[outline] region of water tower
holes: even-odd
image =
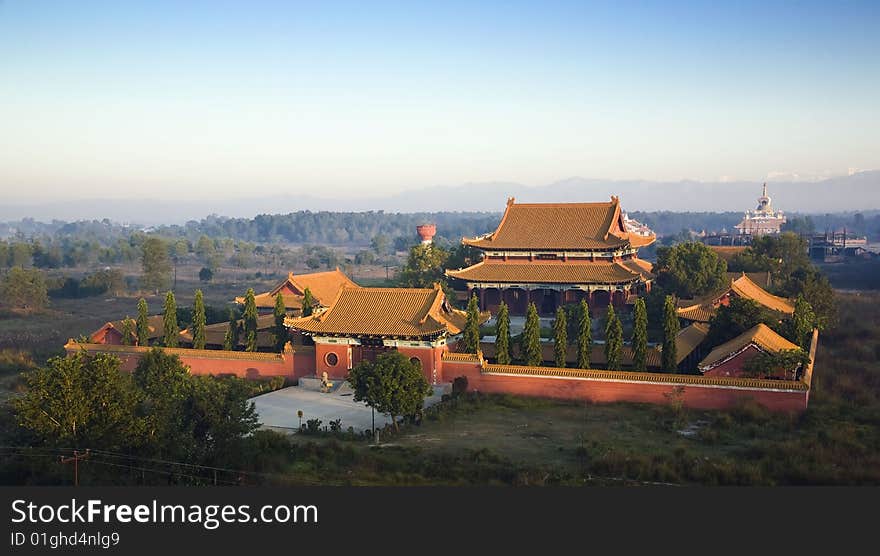
[[[423,224],[418,226],[417,227],[417,232],[421,240],[421,244],[426,245],[432,244],[434,235],[436,234],[436,226],[433,224]]]

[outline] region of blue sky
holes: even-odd
[[[121,2],[0,0],[0,190],[9,199],[93,197],[250,197],[260,193],[303,192],[324,196],[372,195],[465,182],[510,181],[538,185],[573,176],[612,179],[784,180],[817,178],[880,167],[880,3],[876,2],[435,2]]]

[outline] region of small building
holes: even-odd
[[[540,315],[552,316],[558,306],[586,301],[595,312],[611,303],[622,307],[635,296],[648,292],[653,279],[652,264],[638,258],[638,249],[654,243],[655,235],[640,225],[636,232],[628,228],[617,197],[612,197],[609,203],[516,203],[511,197],[495,232],[478,237],[462,239],[462,243],[483,251],[483,260],[467,268],[446,271],[447,276],[466,286],[469,295],[477,293],[481,309],[495,313],[503,300],[508,305],[511,315],[524,315],[530,302],[534,302]]]
[[[762,322],[735,338],[716,347],[699,363],[698,368],[703,375],[725,377],[740,377],[746,374],[746,363],[761,353],[777,353],[784,350],[799,350],[800,347],[781,336]],[[798,377],[798,369],[790,369],[785,372],[793,377]],[[782,376],[770,378],[787,378]]]
[[[741,222],[735,227],[739,235],[756,236],[771,234],[779,234],[781,231],[781,226],[787,221],[782,211],[775,210],[772,206],[772,199],[768,196],[766,183],[764,183],[762,195],[758,199],[758,203],[757,208],[746,212]]]
[[[124,319],[104,323],[106,324],[91,334],[89,338],[91,343],[97,344],[114,345],[123,345],[127,342],[123,341],[125,330]],[[148,339],[150,342],[164,336],[164,317],[161,315],[148,316]],[[135,321],[132,317],[130,330],[131,336],[128,343],[130,345],[137,345],[138,341]]]
[[[732,295],[751,300],[771,310],[784,315],[791,315],[794,311],[794,305],[790,300],[770,294],[755,281],[761,280],[769,284],[769,274],[763,273],[756,273],[748,274],[744,273],[728,273],[729,283],[722,289],[711,294],[694,299],[677,299],[676,313],[679,318],[694,322],[708,323],[717,312],[718,307],[729,304]]]
[[[321,376],[325,371],[330,378],[343,379],[352,367],[365,360],[373,361],[379,355],[391,350],[399,351],[421,366],[427,380],[432,384],[442,382],[442,354],[449,350],[449,343],[463,331],[467,318],[466,313],[451,306],[439,284],[432,288],[372,288],[346,287],[341,289],[325,311],[307,317],[289,318],[285,321],[291,329],[311,337],[315,345],[315,361],[316,375]],[[486,313],[482,319],[489,319]]]
[[[289,273],[286,279],[269,291],[255,295],[256,306],[260,314],[271,314],[274,310],[276,297],[278,293],[282,294],[288,314],[294,316],[301,314],[302,306],[305,290],[309,290],[318,307],[327,307],[342,287],[360,287],[337,267],[336,270],[295,275],[293,271]],[[236,297],[234,302],[243,305],[245,301],[244,297]]]

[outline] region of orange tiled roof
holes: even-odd
[[[695,322],[690,325],[680,330],[675,339],[676,345],[676,364],[679,364],[699,346],[706,337],[709,331],[709,326],[699,322]]]
[[[487,259],[464,269],[446,271],[447,276],[469,281],[482,282],[579,284],[613,284],[628,283],[652,277],[645,266],[635,261],[613,262],[591,262],[573,263],[550,261],[495,261]]]
[[[609,203],[547,203],[517,204],[510,198],[503,216],[496,231],[486,236],[462,239],[464,244],[484,249],[540,249],[579,250],[620,248],[629,245],[637,247],[648,245],[655,240],[654,236],[641,236],[626,231],[617,197],[613,197]]]
[[[148,339],[154,339],[164,335],[164,319],[163,315],[148,316],[147,322],[148,324]],[[94,341],[99,340],[107,330],[114,329],[122,334],[124,327],[124,319],[108,322],[90,335],[90,339]],[[137,317],[131,317],[132,323],[132,333],[135,338],[137,334],[135,321]]]
[[[301,308],[304,294],[307,287],[315,299],[321,306],[326,306],[333,300],[340,289],[344,287],[360,287],[336,267],[336,270],[295,275],[293,271],[289,273],[286,279],[269,291],[255,295],[256,307],[261,308],[274,308],[276,295],[281,292],[287,309]],[[236,297],[235,301],[240,304],[244,304],[244,297]],[[281,291],[286,289],[291,291]]]
[[[443,333],[458,334],[464,328],[467,313],[448,307],[442,290],[437,286],[429,289],[403,288],[343,288],[327,310],[312,316],[299,318],[290,318],[286,321],[290,327],[312,334],[414,338],[439,335]]]
[[[727,273],[731,278],[729,284],[723,290],[698,299],[690,300],[678,300],[676,314],[681,318],[698,322],[707,322],[716,314],[717,310],[714,303],[728,292],[732,292],[739,296],[753,301],[769,309],[786,314],[793,314],[794,306],[790,300],[770,294],[749,277],[746,273]],[[762,272],[757,275],[763,276]]]
[[[703,371],[707,370],[723,362],[752,344],[764,351],[774,353],[785,350],[795,350],[801,348],[778,334],[765,324],[760,323],[733,339],[718,346],[710,352],[708,356],[699,363],[698,368]]]

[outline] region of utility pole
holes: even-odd
[[[63,464],[65,464],[73,462],[74,466],[74,474],[75,486],[78,486],[78,462],[80,459],[84,459],[88,458],[89,454],[89,449],[87,449],[83,452],[76,450],[73,451],[73,456],[67,457],[62,456],[59,461]]]

